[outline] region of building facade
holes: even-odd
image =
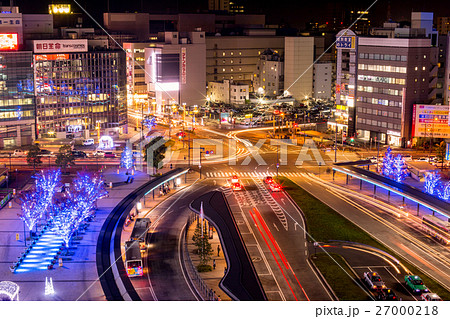
[[[228,80],[232,80],[249,85],[253,92],[252,83],[258,62],[262,53],[269,47],[280,55],[284,54],[284,37],[274,36],[216,36],[212,37],[206,37],[206,79],[208,82]]]
[[[333,68],[333,64],[325,62],[319,62],[314,64],[313,73],[313,92],[314,92],[313,96],[315,99],[328,100],[332,99],[332,90]]]
[[[356,110],[358,137],[364,139],[376,138],[383,143],[399,146],[409,146],[411,142],[411,131],[413,107],[413,103],[424,103],[436,99],[437,67],[437,49],[432,47],[430,39],[374,38],[358,38],[358,54],[357,95]]]
[[[189,106],[198,105],[202,105],[206,103],[206,57],[205,32],[190,32],[186,33],[172,32],[166,32],[160,34],[156,43],[151,48],[145,48],[145,82],[147,83],[149,95],[155,100],[157,106],[173,104],[185,104]]]
[[[314,51],[314,37],[285,37],[284,66],[284,90],[286,90],[298,101],[302,101],[309,98],[313,95],[313,73]]]
[[[253,80],[253,86],[256,93],[261,87],[265,96],[272,97],[278,96],[283,94],[284,88],[284,65],[283,58],[275,51],[271,49],[267,49],[260,55],[260,59],[258,60],[256,69]]]
[[[447,35],[450,31],[450,17],[438,17],[437,20],[437,31],[438,31],[440,35]]]
[[[211,102],[228,104],[237,105],[241,105],[245,104],[248,99],[249,101],[249,84],[244,84],[234,83],[233,81],[225,80],[222,82],[208,82],[207,96]]]
[[[28,145],[35,139],[35,103],[34,90],[33,67],[33,55],[31,51],[18,51],[16,52],[0,52],[0,148],[12,148],[17,146]]]
[[[80,49],[79,44],[80,40],[66,40],[71,49],[61,47],[62,40],[43,40],[34,42],[34,62],[37,132],[39,137],[53,137],[64,138],[68,136],[83,137],[106,134],[111,135],[116,135],[127,132],[126,99],[125,53],[121,51],[87,51],[87,46]],[[47,51],[41,49],[45,44],[47,48],[61,48]]]

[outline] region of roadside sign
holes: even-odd
[[[20,240],[20,236],[19,233],[16,233],[16,241]]]

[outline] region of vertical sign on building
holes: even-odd
[[[402,139],[407,135],[405,124],[405,112],[406,108],[405,104],[406,100],[406,88],[403,88],[402,91],[402,97],[401,116],[401,135]],[[407,141],[404,141],[402,140],[402,143]]]
[[[186,84],[186,49],[187,48],[183,47],[181,49],[181,84]]]

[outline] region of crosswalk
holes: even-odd
[[[246,172],[224,171],[218,171],[216,172],[206,172],[206,177],[213,178],[226,178],[234,176],[236,176],[239,178],[263,178],[267,176],[273,176],[277,175],[276,172],[269,171],[263,172],[251,171],[253,172]],[[301,173],[293,172],[279,172],[278,174],[279,176],[290,177],[301,177]]]

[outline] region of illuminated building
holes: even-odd
[[[44,40],[34,41],[34,64],[36,95],[36,114],[38,125],[38,133],[39,137],[45,137],[54,132],[59,139],[68,136],[90,137],[99,134],[99,130],[109,135],[126,133],[126,102],[125,53],[121,51],[108,50],[88,51],[88,40],[78,39],[80,40]]]
[[[437,20],[437,31],[438,31],[440,35],[447,35],[450,31],[450,17],[438,17]]]
[[[239,84],[229,80],[225,80],[222,82],[208,82],[208,88],[207,95],[212,102],[229,104],[236,105],[243,105],[249,98],[249,86],[246,84]]]
[[[167,32],[159,34],[158,40],[151,48],[145,48],[145,81],[148,85],[148,91],[150,95],[154,97],[157,105],[181,104],[184,103],[189,106],[196,105],[202,105],[206,103],[206,90],[205,86],[206,80],[205,76],[206,72],[205,66],[206,60],[205,33],[200,31],[194,32]]]
[[[31,143],[34,138],[35,115],[34,108],[35,101],[34,92],[32,58],[32,51],[0,51],[0,148],[6,148],[32,144]]]
[[[253,89],[255,92],[261,87],[264,91],[266,96],[271,97],[275,97],[283,94],[284,88],[284,64],[283,59],[278,53],[271,49],[266,49],[260,56],[260,58],[257,63],[256,69],[253,80]]]

